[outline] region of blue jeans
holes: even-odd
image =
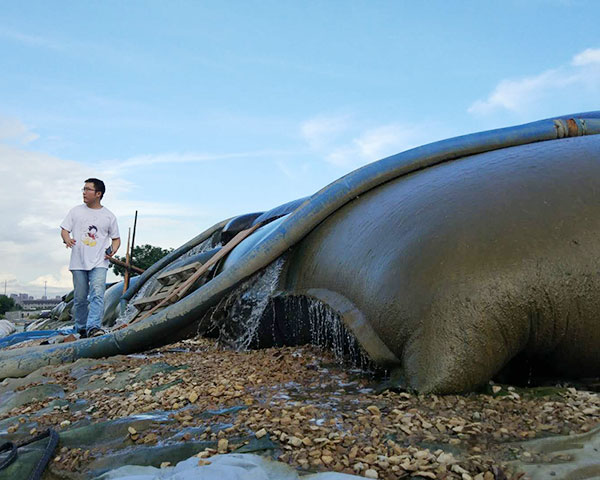
[[[104,311],[104,297],[106,282],[107,268],[97,267],[91,270],[72,270],[74,289],[74,300],[73,309],[75,321],[75,329],[80,332],[83,331],[88,331],[94,328],[101,328],[101,324]]]

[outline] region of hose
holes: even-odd
[[[0,464],[0,471],[4,470],[16,460],[18,456],[18,448],[22,447],[40,440],[44,438],[49,437],[48,443],[44,450],[43,454],[28,477],[28,480],[40,480],[45,469],[50,461],[54,451],[58,445],[59,437],[57,432],[50,428],[45,431],[25,441],[15,444],[12,442],[6,442],[0,446],[0,452],[9,451],[9,455]]]

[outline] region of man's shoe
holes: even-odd
[[[86,330],[77,330],[77,334],[78,334],[80,338],[87,338],[88,335],[87,334]]]
[[[98,337],[106,334],[107,332],[100,328],[92,328],[87,334],[88,337],[90,338],[94,337]]]

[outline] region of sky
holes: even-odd
[[[175,248],[224,218],[267,209],[316,191],[358,167],[401,151],[440,139],[582,111],[600,110],[600,2],[579,0],[431,1],[278,0],[160,1],[23,1],[3,1],[0,27],[0,294],[27,293],[36,297],[62,295],[73,288],[68,265],[69,254],[59,237],[59,224],[71,207],[82,203],[81,188],[86,177],[102,178],[108,187],[103,204],[117,215],[124,245],[138,210],[136,243]]]

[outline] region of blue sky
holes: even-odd
[[[5,228],[0,233],[0,293],[26,292],[39,296],[46,280],[51,295],[69,291],[68,253],[59,240],[58,225],[69,208],[81,202],[79,188],[88,175],[105,179],[108,189],[104,204],[116,213],[125,239],[135,210],[139,210],[138,242],[174,248],[224,217],[264,209],[313,192],[361,165],[421,144],[461,134],[520,123],[561,114],[600,109],[600,2],[570,0],[426,2],[376,1],[179,1],[4,2],[0,19],[0,206]]]

